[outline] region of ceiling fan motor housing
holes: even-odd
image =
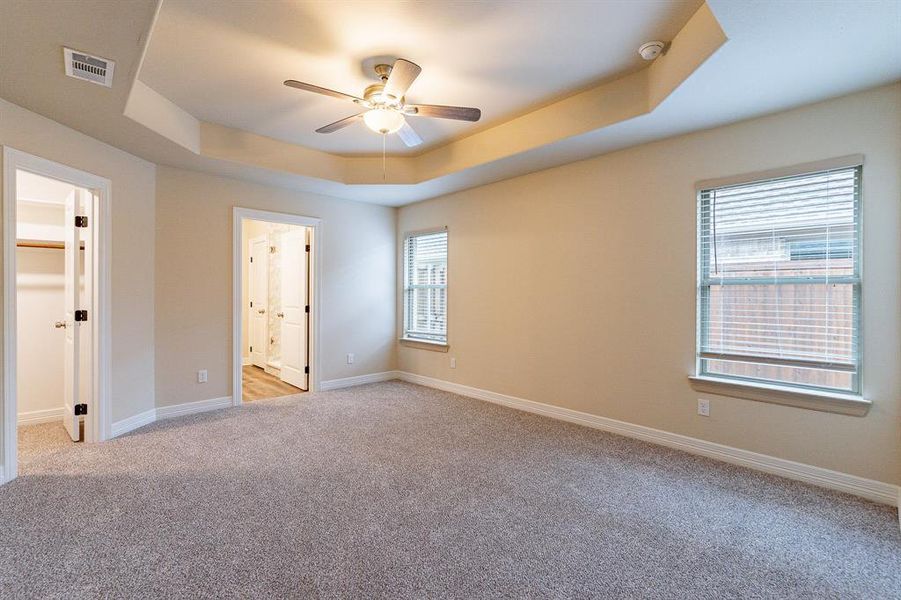
[[[384,93],[385,83],[374,84],[367,87],[364,92],[364,99],[376,106],[383,106],[398,109],[402,108],[403,104],[403,97],[397,98]]]

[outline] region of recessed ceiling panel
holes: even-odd
[[[410,120],[425,144],[408,150],[396,135],[388,138],[389,153],[416,153],[500,122],[599,81],[645,67],[636,50],[643,41],[672,38],[700,5],[700,0],[571,2],[262,2],[254,1],[164,0],[139,78],[197,118],[329,152],[343,154],[373,154],[381,152],[381,138],[359,123],[331,134],[314,134],[315,129],[357,112],[355,105],[282,86],[284,79],[295,79],[359,96],[376,79],[361,66],[376,55],[409,58],[424,69],[407,94],[407,102],[481,107],[483,120],[475,124],[410,116]]]

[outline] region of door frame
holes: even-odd
[[[244,220],[253,220],[308,227],[311,231],[308,291],[311,306],[308,341],[308,361],[310,368],[308,384],[310,393],[319,391],[321,379],[320,326],[320,295],[322,275],[322,253],[318,250],[322,247],[324,223],[322,219],[298,215],[239,207],[235,206],[233,210],[233,251],[232,348],[232,393],[233,405],[237,406],[242,404],[242,364],[243,360],[241,327],[243,278],[242,267],[243,246],[242,241],[242,229]]]
[[[3,279],[2,302],[3,327],[2,340],[2,393],[0,399],[3,428],[3,439],[0,448],[0,483],[8,482],[17,476],[17,363],[16,250],[17,170],[22,170],[95,191],[94,221],[91,241],[93,248],[94,263],[92,289],[92,304],[89,308],[90,334],[92,338],[91,365],[92,382],[88,413],[85,424],[85,442],[98,442],[110,439],[112,428],[110,404],[111,374],[111,322],[109,309],[111,305],[111,259],[109,247],[111,215],[111,180],[75,168],[4,146],[3,151]]]

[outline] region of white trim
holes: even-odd
[[[115,438],[134,430],[156,421],[156,409],[152,409],[143,412],[113,423],[112,426],[112,437]]]
[[[2,465],[0,465],[0,485],[4,484],[7,482],[4,476],[4,471]]]
[[[242,404],[242,376],[243,354],[241,324],[242,314],[242,288],[243,284],[242,261],[243,247],[241,242],[242,234],[242,225],[244,220],[255,220],[308,227],[312,229],[309,276],[310,284],[310,300],[311,304],[308,348],[309,376],[309,391],[314,392],[320,390],[321,372],[320,333],[321,295],[323,271],[322,266],[322,257],[324,221],[322,219],[291,214],[237,207],[233,208],[233,261],[232,328],[233,349],[232,354],[232,403],[236,406]]]
[[[252,366],[252,359],[249,357],[243,357],[242,360],[242,366]]]
[[[386,371],[338,379],[323,381],[320,386],[320,391],[332,390],[379,382],[383,382],[400,378],[400,372],[396,371]]]
[[[169,406],[157,407],[156,412],[156,418],[160,420],[200,413],[225,408],[232,406],[232,396],[221,397]]]
[[[63,412],[63,408],[60,407],[52,409],[46,409],[23,412],[19,412],[17,416],[17,422],[19,426],[37,424],[51,422],[61,419]]]
[[[830,170],[856,167],[864,165],[864,154],[856,154],[799,164],[773,169],[699,181],[695,185],[696,191],[750,183],[767,180],[796,176]]]
[[[111,219],[111,181],[105,178],[4,146],[3,151],[3,293],[2,392],[0,399],[3,430],[0,463],[8,482],[17,476],[17,440],[16,429],[18,424],[16,382],[16,201],[16,171],[20,169],[92,190],[96,195],[92,240],[95,260],[92,305],[89,309],[92,339],[92,380],[93,394],[89,403],[90,409],[85,424],[85,438],[89,443],[109,439],[112,426],[110,404],[111,372],[111,287],[111,248],[109,243]]]
[[[774,403],[801,408],[854,416],[865,416],[873,403],[858,395],[781,385],[764,381],[756,382],[734,379],[722,378],[706,375],[689,375],[689,381],[693,388],[699,391],[722,396]]]
[[[862,497],[874,501],[898,507],[901,490],[899,486],[749,451],[665,431],[489,391],[407,372],[399,371],[398,375],[401,380],[561,420],[578,424],[707,457]]]
[[[116,422],[112,426],[113,438],[124,434],[159,420],[163,420],[232,407],[232,396],[221,397],[155,408]]]

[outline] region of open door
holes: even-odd
[[[93,233],[95,225],[95,216],[94,207],[97,200],[95,192],[80,188],[76,193],[80,196],[80,215],[84,216],[83,226],[77,228],[81,249],[78,253],[79,257],[79,270],[81,274],[79,289],[79,303],[81,308],[86,309],[93,306],[94,256]],[[77,323],[79,341],[78,376],[79,402],[89,410],[93,410],[92,402],[95,396],[94,391],[95,380],[93,371],[94,363],[94,315],[89,315],[88,320]],[[83,441],[90,442],[95,441],[97,433],[92,426],[95,422],[85,413],[83,425]]]
[[[308,270],[307,232],[305,228],[295,228],[282,234],[281,263],[281,298],[282,302],[281,345],[282,362],[280,376],[283,381],[306,391],[308,387],[307,358],[307,329],[308,313],[307,292]]]
[[[64,397],[63,424],[73,441],[80,441],[80,389],[79,378],[80,338],[79,333],[81,317],[79,302],[80,290],[80,232],[76,224],[76,216],[80,216],[81,190],[76,190],[67,197],[65,209],[64,244],[65,261],[64,274],[64,320],[56,325],[65,328],[64,361]]]
[[[267,360],[267,351],[269,343],[268,322],[268,284],[269,274],[268,270],[269,248],[268,239],[265,235],[254,238],[249,241],[250,249],[250,261],[248,273],[249,279],[249,312],[248,323],[250,343],[249,351],[252,365],[265,369]]]

